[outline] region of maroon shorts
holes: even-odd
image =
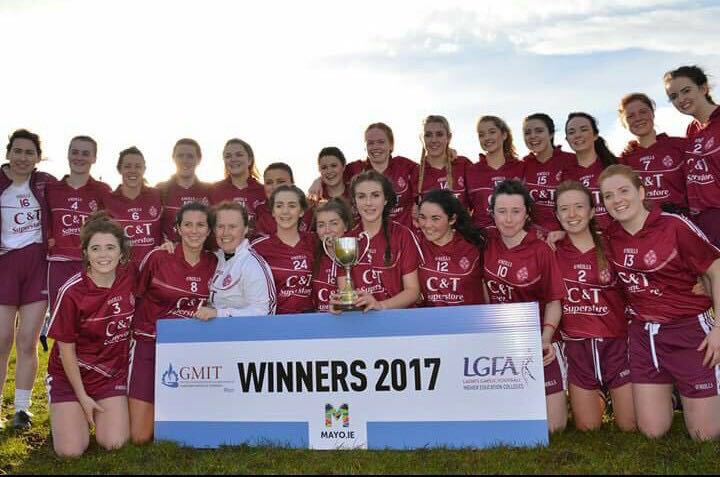
[[[44,301],[48,299],[46,282],[47,272],[47,263],[44,248],[41,244],[32,244],[17,250],[12,250],[0,256],[0,305],[20,306],[40,301]]]
[[[618,338],[592,338],[580,340],[565,340],[565,352],[568,364],[568,382],[585,390],[596,390],[606,386],[610,389],[614,389],[624,385],[630,383],[630,367],[627,337]]]
[[[639,384],[676,384],[680,395],[690,398],[705,398],[720,394],[720,366],[709,368],[703,365],[704,352],[697,351],[698,347],[709,332],[713,325],[712,319],[707,312],[694,318],[677,320],[666,324],[661,324],[632,320],[630,328],[630,358],[632,382]]]
[[[127,392],[127,374],[123,373],[115,377],[98,380],[91,384],[83,382],[87,394],[95,401],[120,396],[126,396]],[[52,375],[48,374],[45,379],[45,385],[48,397],[48,403],[53,404],[64,402],[77,402],[78,400],[74,391],[71,385],[64,374],[60,375]]]
[[[549,365],[544,366],[545,386],[545,392],[546,396],[565,391],[567,388],[567,365],[564,354],[562,342],[556,342],[552,344],[555,348],[555,358]]]
[[[707,209],[699,214],[691,217],[693,221],[707,237],[711,243],[717,247],[720,247],[720,209],[716,209]]]
[[[154,404],[155,392],[154,394],[155,372],[155,341],[135,340],[131,343],[130,362],[130,374],[128,384],[128,397]]]
[[[48,261],[47,284],[48,296],[48,300],[51,313],[56,303],[56,298],[61,287],[67,282],[69,278],[83,270],[83,263],[79,261]]]

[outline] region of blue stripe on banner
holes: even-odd
[[[545,420],[518,420],[514,421],[501,421],[413,422],[367,422],[368,449],[382,449],[386,448],[407,449],[429,447],[468,448],[482,448],[498,446],[522,446],[531,447],[548,445],[548,428]]]
[[[508,333],[526,333],[539,332],[539,321],[530,317],[539,315],[538,303],[528,303],[447,307],[440,312],[438,308],[423,308],[362,313],[352,312],[336,316],[326,313],[298,314],[274,316],[231,318],[219,318],[206,322],[195,320],[157,320],[157,342],[165,344],[171,343],[248,341],[380,337],[503,332]]]
[[[236,422],[172,421],[160,421],[155,423],[155,441],[167,440],[176,442],[181,445],[199,448],[215,448],[226,445],[278,446],[282,447],[305,448],[309,447],[309,425],[305,422]]]

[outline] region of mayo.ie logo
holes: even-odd
[[[177,372],[173,368],[172,363],[170,363],[168,368],[162,375],[161,379],[161,383],[166,386],[172,388],[177,388],[179,385],[179,377]]]
[[[342,427],[349,428],[349,408],[348,404],[344,404],[340,405],[337,409],[330,404],[325,404],[325,425],[328,429],[333,426],[333,419],[342,421]]]

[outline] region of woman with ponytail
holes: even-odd
[[[485,115],[478,120],[476,128],[480,145],[484,152],[480,154],[478,163],[474,164],[467,169],[466,180],[469,206],[472,210],[472,222],[478,227],[485,228],[493,225],[493,221],[489,207],[490,198],[497,184],[507,179],[521,179],[524,174],[524,163],[518,160],[513,141],[512,133],[505,121],[496,116]]]
[[[353,266],[351,273],[353,285],[358,292],[358,297],[354,305],[363,311],[413,307],[420,296],[420,287],[418,279],[418,268],[422,262],[422,257],[416,237],[407,227],[390,219],[391,211],[396,205],[397,198],[389,179],[375,170],[368,170],[355,176],[351,184],[351,197],[360,217],[360,222],[348,235],[358,237],[360,258],[357,265]],[[331,311],[338,312],[334,305],[338,303],[331,299]],[[342,286],[344,281],[342,275],[338,280],[338,287]]]
[[[482,254],[486,241],[485,234],[474,226],[466,210],[450,190],[432,190],[424,195],[419,207],[418,222],[421,231],[420,246],[426,262],[418,269],[423,298],[423,303],[425,307],[484,304],[482,289],[478,285],[482,280]]]
[[[554,145],[555,124],[551,117],[544,113],[535,113],[526,117],[523,123],[523,133],[525,143],[530,152],[523,160],[525,167],[524,182],[535,204],[535,226],[543,232],[548,232],[560,230],[560,226],[555,215],[555,189],[564,177],[564,171],[576,162],[574,154],[562,151],[560,146]]]
[[[563,313],[560,329],[563,337],[568,368],[569,394],[575,427],[581,430],[593,430],[601,427],[603,414],[603,403],[598,391],[607,387],[612,400],[616,426],[623,431],[635,430],[635,419],[628,353],[627,329],[628,317],[625,313],[625,304],[615,270],[606,255],[607,243],[598,233],[594,217],[593,196],[580,182],[568,180],[561,183],[556,190],[557,216],[566,234],[557,244],[556,256],[562,272],[566,293],[562,301]]]
[[[670,100],[678,111],[694,118],[687,128],[688,147],[686,168],[687,172],[686,181],[690,214],[692,219],[707,236],[714,245],[720,246],[720,107],[713,101],[707,76],[702,69],[696,66],[683,66],[665,74],[664,79],[666,92]]]
[[[423,120],[423,135],[421,139],[423,146],[421,153],[420,165],[413,180],[416,185],[416,202],[420,201],[425,193],[434,189],[448,189],[458,198],[464,207],[468,205],[466,193],[465,180],[466,169],[470,167],[472,163],[469,159],[463,156],[457,156],[450,148],[450,143],[452,136],[449,123],[445,117],[438,115],[430,115]]]
[[[563,172],[563,178],[579,181],[593,194],[595,206],[595,219],[600,229],[604,231],[610,223],[611,219],[600,198],[600,191],[598,179],[604,169],[618,162],[616,156],[609,150],[605,141],[599,134],[597,120],[589,114],[582,112],[574,112],[569,114],[565,125],[566,139],[576,155],[576,162]]]

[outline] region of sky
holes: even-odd
[[[411,3],[379,1],[266,1],[0,0],[0,42],[5,71],[0,82],[0,134],[9,135],[17,128],[25,127],[41,135],[44,160],[39,167],[60,177],[67,172],[67,146],[72,135],[89,134],[99,142],[98,161],[92,173],[115,187],[121,180],[115,169],[119,151],[134,144],[146,155],[148,180],[152,185],[173,173],[172,146],[180,137],[192,137],[202,145],[203,161],[197,175],[209,181],[222,179],[222,148],[226,140],[237,136],[252,144],[260,171],[271,162],[284,161],[292,166],[297,184],[306,189],[317,175],[317,154],[323,146],[339,146],[349,160],[364,158],[364,128],[377,120],[391,125],[395,135],[395,153],[418,160],[421,150],[421,121],[429,113],[447,116],[453,132],[452,147],[475,161],[480,150],[475,131],[476,120],[487,113],[503,117],[513,130],[518,151],[526,153],[521,131],[522,118],[533,112],[547,112],[557,125],[556,143],[564,143],[563,125],[569,111],[586,111],[599,119],[601,134],[618,154],[630,137],[617,119],[617,104],[624,94],[637,91],[650,95],[657,103],[657,130],[683,136],[689,118],[674,111],[663,91],[662,74],[683,64],[699,64],[711,77],[711,88],[720,74],[718,27],[720,1],[633,0],[552,1],[416,0]]]

